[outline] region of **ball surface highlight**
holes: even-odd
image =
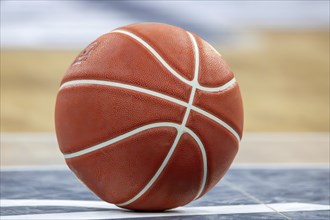
[[[123,208],[148,211],[169,209],[184,205],[202,196],[218,182],[229,168],[237,152],[243,129],[243,110],[239,87],[230,69],[221,56],[213,47],[196,35],[175,26],[156,23],[139,23],[119,28],[98,38],[79,54],[64,75],[56,100],[55,121],[58,143],[68,165],[78,178],[91,190],[102,199]]]

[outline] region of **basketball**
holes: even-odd
[[[220,54],[208,43],[195,34],[171,25],[156,23],[139,23],[118,28],[98,38],[83,50],[72,63],[63,77],[56,100],[55,121],[58,144],[68,166],[82,183],[103,200],[126,209],[149,211],[156,211],[169,209],[184,205],[203,196],[221,179],[229,168],[238,150],[243,128],[243,110],[240,90],[234,75]]]

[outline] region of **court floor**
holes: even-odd
[[[54,136],[49,134],[35,135],[24,134],[4,137],[2,133],[1,144],[1,182],[0,186],[1,198],[0,202],[1,210],[0,219],[286,219],[330,219],[330,201],[329,134],[295,134],[291,135],[279,134],[248,134],[244,143],[242,142],[240,155],[223,179],[208,193],[203,197],[183,207],[163,212],[135,212],[122,209],[102,201],[81,184],[67,168],[57,148]],[[37,155],[36,150],[41,149]]]
[[[197,219],[330,219],[329,192],[329,169],[328,165],[306,166],[276,166],[263,165],[245,166],[233,166],[224,178],[208,193],[202,198],[191,203],[186,206],[164,212],[150,212],[146,213],[129,211],[101,201],[81,184],[77,180],[65,166],[57,166],[2,168],[1,173],[1,219],[113,219]]]

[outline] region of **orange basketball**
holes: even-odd
[[[141,23],[121,27],[98,38],[79,54],[67,71],[62,81],[57,97],[55,118],[58,143],[68,165],[78,178],[91,190],[102,199],[123,208],[138,210],[164,210],[184,205],[204,195],[221,179],[231,164],[237,152],[243,128],[243,112],[240,91],[233,74],[221,56],[213,47],[196,35],[177,27],[158,23]]]

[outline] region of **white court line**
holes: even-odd
[[[241,193],[257,203],[261,205],[263,205],[267,207],[275,212],[280,215],[287,219],[291,219],[290,218],[282,213],[276,209],[272,207],[265,203],[255,196],[245,191],[239,187],[233,184],[226,180],[222,180],[223,183],[229,187]]]
[[[76,207],[95,208],[106,209],[115,208],[119,208],[114,205],[103,201],[73,200],[62,200],[34,199],[1,199],[0,202],[0,206],[3,207],[18,207],[22,206],[26,207],[33,206],[37,207],[50,206]]]
[[[259,204],[241,205],[216,206],[194,207],[183,207],[163,212],[137,212],[119,209],[112,205],[102,201],[90,201],[68,200],[4,200],[6,199],[0,201],[1,207],[17,207],[40,206],[78,207],[98,208],[103,209],[109,209],[104,211],[78,212],[72,212],[48,214],[38,214],[14,215],[0,216],[4,220],[15,219],[19,220],[24,219],[31,219],[38,220],[42,219],[67,220],[77,219],[75,220],[96,219],[112,219],[135,218],[165,217],[184,216],[220,215],[241,214],[264,213],[272,213],[276,214],[270,207],[277,210],[281,212],[315,211],[326,211],[330,210],[330,206],[326,205],[305,203],[274,203],[268,204],[269,207]]]

